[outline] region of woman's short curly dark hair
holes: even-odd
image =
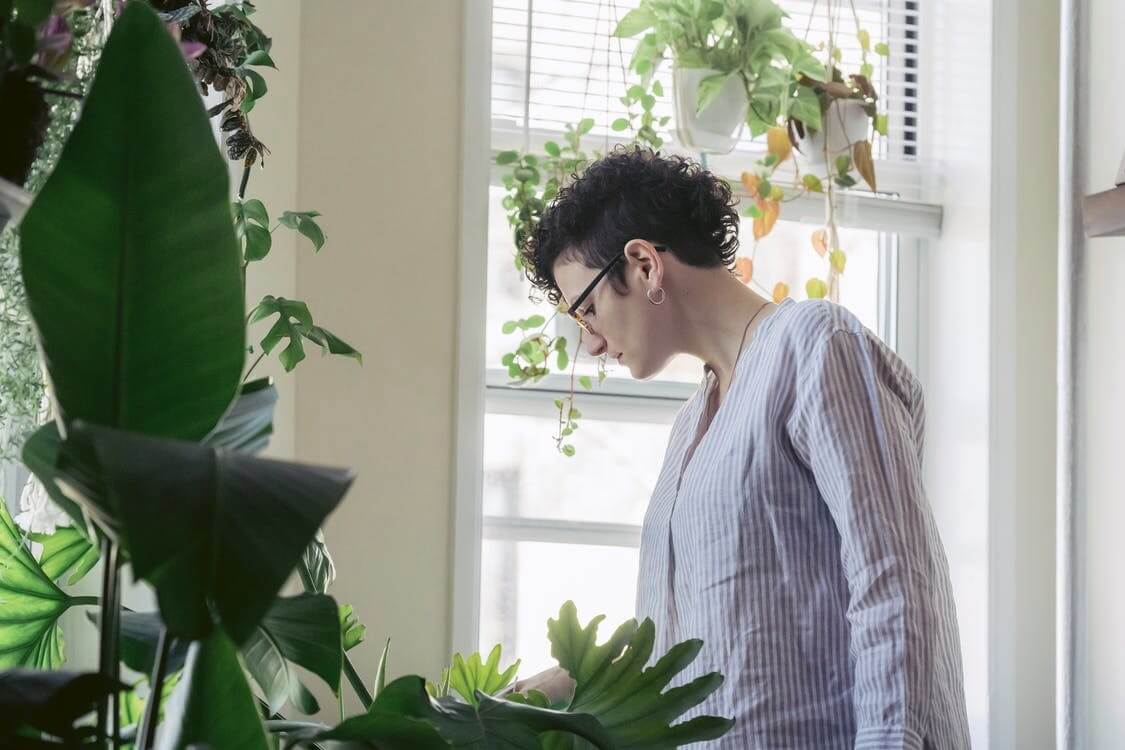
[[[730,186],[691,160],[678,156],[663,156],[647,148],[618,146],[606,156],[592,163],[559,192],[542,213],[541,220],[520,249],[527,277],[556,306],[562,297],[552,270],[559,257],[578,260],[590,268],[602,268],[622,252],[629,239],[641,238],[668,246],[680,262],[699,267],[731,266],[737,253],[739,218]],[[617,290],[623,291],[624,265],[619,265],[609,276]]]

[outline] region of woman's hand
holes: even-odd
[[[556,666],[523,680],[518,680],[511,686],[501,693],[501,697],[510,692],[526,693],[530,690],[536,690],[544,694],[552,705],[569,700],[573,695],[576,683],[566,670],[561,667]]]

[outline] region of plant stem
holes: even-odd
[[[247,371],[242,381],[244,383],[245,383],[252,371],[265,355],[263,350]]]
[[[249,164],[245,164],[239,190],[239,200],[245,199],[244,198],[250,174],[251,167]]]
[[[362,679],[351,662],[347,654],[343,653],[343,664],[344,670],[349,682],[356,693],[365,710],[369,709],[373,701],[373,697],[364,684]]]
[[[98,606],[102,600],[97,596],[77,596],[70,598],[70,606]]]
[[[99,672],[115,684],[119,682],[120,666],[118,658],[120,598],[120,569],[118,563],[119,548],[106,534],[102,540],[103,575],[100,618],[100,652]],[[97,732],[100,737],[112,736],[111,747],[115,750],[120,746],[119,727],[120,719],[119,694],[116,690],[99,701],[97,715]]]
[[[342,655],[344,671],[347,678],[365,710],[369,709],[373,702],[373,698],[351,661],[349,655],[345,651]],[[313,583],[313,579],[306,560],[303,556],[296,567],[303,586],[307,593],[319,593]]]
[[[150,680],[150,694],[147,702],[139,731],[139,741],[137,745],[137,750],[147,750],[155,740],[156,728],[159,721],[159,709],[161,701],[165,676],[167,660],[172,640],[169,636],[166,628],[161,626],[156,652],[156,658]]]

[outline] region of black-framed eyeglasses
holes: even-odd
[[[569,307],[566,314],[576,322],[582,330],[589,334],[593,335],[593,330],[589,323],[584,319],[578,309],[594,290],[600,281],[620,262],[626,257],[623,250],[601,270]],[[668,251],[668,247],[664,245],[654,244],[653,248],[660,252]]]

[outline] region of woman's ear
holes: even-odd
[[[643,239],[633,239],[626,244],[624,251],[629,270],[629,275],[636,275],[645,291],[652,289],[660,288],[663,282],[664,260],[651,242]]]

